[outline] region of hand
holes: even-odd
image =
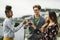
[[[36,27],[32,21],[31,23],[33,24],[31,25],[35,30],[36,28]]]
[[[44,27],[40,28],[41,33],[45,32],[44,31]]]
[[[29,24],[28,20],[26,20],[22,23],[27,26],[29,25],[28,22]]]
[[[31,26],[34,26],[34,23],[32,21],[30,22]]]

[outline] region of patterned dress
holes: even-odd
[[[44,38],[43,36],[44,40],[56,40],[56,36],[58,33],[58,27],[55,23],[54,25],[52,25],[46,28],[44,34]]]
[[[48,27],[45,28],[45,32],[42,34],[41,35],[39,39],[37,40],[56,40],[56,36],[58,33],[58,27],[55,23],[54,25],[52,25]]]

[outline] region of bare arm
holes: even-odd
[[[48,23],[45,23],[41,28],[40,30],[43,34],[44,30],[44,29]]]

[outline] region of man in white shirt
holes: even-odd
[[[7,5],[5,10],[6,18],[4,22],[3,23],[3,27],[4,39],[2,40],[14,40],[14,33],[18,31],[23,25],[23,22],[15,28],[13,22],[12,18],[13,14],[12,10],[11,9],[12,7],[8,5]]]

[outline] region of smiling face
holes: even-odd
[[[39,5],[35,5],[33,6],[33,10],[35,14],[36,15],[40,15],[41,6]]]
[[[35,15],[39,15],[40,14],[40,10],[36,7],[32,10],[34,10]]]
[[[11,17],[13,16],[13,12],[12,11],[8,11],[10,12],[7,12],[6,17],[10,18]]]

